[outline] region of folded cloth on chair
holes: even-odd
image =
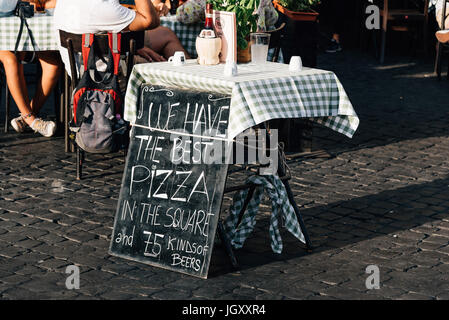
[[[257,185],[253,196],[248,205],[240,224],[238,224],[239,214],[243,206],[248,193],[248,189],[242,190],[234,195],[233,202],[230,208],[230,214],[224,224],[225,229],[233,247],[238,249],[242,247],[245,241],[252,231],[256,223],[256,215],[265,190],[266,190],[272,204],[272,213],[270,219],[270,223],[269,232],[271,240],[271,247],[274,253],[282,254],[283,245],[279,230],[279,222],[284,227],[300,241],[305,243],[305,239],[299,224],[294,210],[289,201],[285,187],[278,176],[261,176],[253,175],[248,178],[246,183]]]

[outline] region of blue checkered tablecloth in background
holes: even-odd
[[[196,50],[196,39],[199,34],[204,27],[204,23],[196,23],[187,25],[182,23],[177,20],[175,15],[171,16],[161,17],[160,22],[161,20],[161,25],[169,28],[174,31],[183,46],[189,54],[193,57],[197,57]]]

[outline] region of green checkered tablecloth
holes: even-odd
[[[230,208],[230,213],[225,222],[225,229],[233,247],[238,249],[242,247],[244,243],[254,228],[256,223],[256,216],[265,191],[266,191],[271,201],[272,207],[272,212],[270,222],[269,232],[271,240],[272,251],[279,254],[282,253],[283,245],[279,229],[279,226],[284,227],[301,242],[306,243],[305,239],[296,216],[294,209],[288,199],[287,192],[281,180],[276,176],[261,176],[253,175],[248,178],[246,183],[257,185],[252,197],[248,204],[247,208],[243,215],[239,224],[239,214],[243,208],[245,200],[248,194],[249,190],[245,189],[235,193],[232,204]]]
[[[172,16],[160,17],[160,25],[167,27],[174,31],[183,46],[189,54],[193,57],[197,57],[196,50],[196,39],[199,34],[204,27],[204,23],[184,24],[178,21],[175,15]]]
[[[28,24],[33,35],[37,46],[36,51],[59,50],[58,45],[54,30],[53,16],[46,14],[37,14],[32,18],[27,19]],[[15,49],[15,45],[21,22],[19,18],[15,16],[5,17],[0,18],[0,50],[5,50],[12,51]],[[24,27],[22,37],[17,51],[33,51],[33,46],[26,27]]]
[[[300,72],[292,72],[288,71],[288,65],[268,62],[260,65],[250,64],[244,64],[238,65],[238,75],[234,77],[224,77],[224,65],[208,66],[198,65],[195,60],[188,60],[185,66],[175,67],[167,62],[152,63],[136,65],[133,70],[128,85],[125,101],[124,118],[132,123],[135,123],[141,86],[145,84],[150,84],[171,87],[222,93],[231,95],[230,117],[227,138],[232,139],[245,130],[270,119],[287,118],[308,118],[352,138],[359,124],[359,120],[341,83],[333,72],[317,69],[305,68]]]

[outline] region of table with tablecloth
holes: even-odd
[[[352,138],[359,124],[359,120],[341,83],[333,72],[318,69],[306,68],[299,72],[290,72],[287,65],[269,62],[262,64],[238,64],[238,75],[234,77],[225,77],[224,72],[224,65],[208,66],[198,65],[195,60],[188,60],[185,66],[177,67],[165,62],[136,65],[131,74],[127,89],[125,101],[125,119],[131,122],[135,121],[141,85],[145,83],[190,89],[210,91],[232,95],[228,134],[228,139],[232,139],[245,130],[263,122],[273,119],[288,118],[308,118]]]
[[[124,118],[132,123],[136,121],[139,105],[140,90],[142,86],[149,84],[174,88],[226,94],[231,96],[229,122],[226,139],[230,140],[251,127],[272,119],[293,118],[307,118],[330,128],[349,137],[353,136],[359,124],[359,120],[343,87],[335,74],[330,71],[306,68],[298,72],[290,72],[287,65],[269,62],[262,64],[238,64],[238,75],[234,77],[224,76],[224,65],[208,66],[198,65],[195,60],[188,60],[185,66],[174,66],[166,62],[136,65],[131,74],[125,99]],[[262,178],[254,180],[259,186],[255,199],[251,202],[239,226],[235,226],[238,220],[235,216],[226,222],[228,237],[235,248],[241,246],[255,224],[255,217],[262,188],[268,191],[273,204],[273,212],[270,224],[270,233],[273,251],[280,253],[282,249],[277,221],[282,216],[289,231],[301,241],[305,242],[304,235],[294,214],[296,210],[288,199],[288,190],[281,188],[283,184],[278,176],[271,176],[267,179]],[[241,208],[246,194],[242,193],[234,199],[234,207]]]
[[[35,51],[44,51],[57,50],[59,49],[54,26],[53,17],[50,13],[36,13],[33,18],[28,18],[27,22],[34,38],[36,46]],[[14,16],[0,17],[0,50],[14,51],[17,38],[20,29],[21,21],[19,17]],[[17,51],[34,51],[30,36],[26,27],[24,25],[22,36]]]

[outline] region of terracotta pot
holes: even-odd
[[[285,15],[291,19],[297,21],[316,21],[318,17],[319,13],[315,12],[297,12],[291,11],[287,9],[281,5],[275,0],[273,2],[274,6],[277,10]]]
[[[243,49],[237,48],[237,62],[240,63],[247,63],[251,62],[251,55],[250,48],[250,44],[248,41],[248,45],[246,49]]]

